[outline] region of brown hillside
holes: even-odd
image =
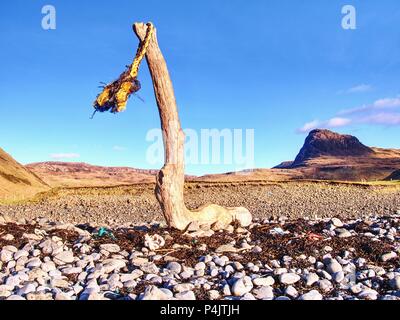
[[[23,199],[23,198],[32,196],[38,192],[49,189],[48,185],[36,175],[15,160],[8,154],[4,150],[0,148],[0,200],[10,200],[10,201]]]

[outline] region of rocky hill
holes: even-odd
[[[317,129],[310,132],[296,158],[293,162],[287,161],[274,168],[291,170],[295,170],[298,175],[299,170],[304,179],[337,180],[358,181],[367,180],[365,181],[383,180],[400,167],[400,150],[394,149],[386,149],[366,146],[359,141],[356,137],[349,135],[344,135],[327,130]]]
[[[344,158],[351,157],[366,157],[373,156],[374,150],[362,144],[356,137],[349,135],[344,135],[327,130],[316,129],[316,130],[311,131],[306,139],[304,144],[296,158],[290,166],[295,167],[304,165],[307,160],[309,160],[321,157],[340,157]]]
[[[45,182],[32,172],[19,163],[8,154],[4,150],[0,148],[0,200],[19,200],[25,197],[29,197],[41,191],[47,190],[49,187]]]

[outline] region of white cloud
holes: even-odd
[[[400,98],[398,97],[396,98],[385,98],[374,101],[372,104],[360,106],[361,107],[352,108],[343,110],[338,113],[340,115],[348,115],[358,113],[362,113],[385,109],[392,109],[400,107]]]
[[[304,126],[298,129],[297,130],[298,133],[307,133],[312,130],[318,128],[321,122],[317,120],[316,120],[309,122],[303,125]]]
[[[338,91],[338,94],[345,94],[362,93],[367,92],[372,90],[373,88],[373,86],[371,85],[365,84],[361,84],[345,90],[342,90]]]
[[[360,120],[360,122],[370,124],[386,125],[391,126],[396,125],[400,125],[400,113],[390,113],[384,112],[382,113],[374,114],[366,117]]]
[[[367,104],[359,107],[346,109],[341,111],[337,114],[339,116],[323,121],[315,120],[307,123],[296,131],[300,133],[307,133],[312,130],[318,128],[334,128],[347,126],[351,124],[364,124],[375,125],[396,126],[400,126],[400,112],[396,112],[400,107],[400,96],[393,98],[385,98],[379,99],[370,104]]]
[[[399,97],[397,98],[388,98],[380,99],[374,102],[373,106],[378,109],[387,108],[395,108],[400,107],[400,99]]]
[[[356,86],[355,86],[351,88],[346,91],[348,93],[360,93],[367,92],[371,90],[372,90],[372,86],[367,84],[361,84]]]
[[[347,118],[336,117],[325,121],[314,120],[314,121],[306,123],[304,126],[298,129],[297,130],[298,133],[307,133],[315,129],[320,128],[329,129],[347,126],[347,125],[351,124],[352,120]]]
[[[350,124],[351,123],[351,119],[338,117],[336,117],[331,119],[330,119],[323,123],[323,126],[327,128],[334,128],[346,126]]]
[[[361,112],[367,111],[371,109],[371,107],[366,105],[362,105],[364,106],[354,108],[346,109],[339,112],[338,111],[338,115],[348,115]]]
[[[125,151],[127,148],[120,146],[116,145],[115,147],[114,145],[112,149],[115,151]]]
[[[57,154],[52,154],[49,156],[53,159],[58,159],[56,160],[64,159],[68,159],[79,158],[80,156],[80,154],[74,153],[55,153]]]

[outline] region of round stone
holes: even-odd
[[[162,290],[153,285],[149,286],[147,286],[144,292],[139,296],[139,300],[169,300],[172,294],[172,292],[168,293],[167,294],[165,290]]]
[[[340,283],[345,279],[345,275],[343,271],[340,271],[338,272],[333,275],[333,279],[336,283]]]
[[[324,263],[326,266],[327,271],[331,274],[334,274],[338,272],[343,270],[343,269],[340,263],[335,259],[331,258],[326,258],[328,259],[325,259]]]
[[[71,251],[63,251],[55,256],[53,260],[58,265],[63,265],[68,264],[73,262],[74,260],[73,252]]]
[[[300,280],[300,276],[294,273],[284,273],[280,275],[279,279],[282,284],[284,284],[289,285],[294,284]]]
[[[240,299],[241,300],[256,300],[256,299],[253,294],[249,293],[247,293],[243,295]]]
[[[217,276],[219,272],[218,273],[218,268],[213,267],[211,268],[210,269],[210,275],[211,277],[215,277]]]
[[[173,291],[178,293],[182,292],[191,291],[194,287],[194,285],[190,283],[182,283],[178,284],[173,287]]]
[[[68,281],[61,279],[55,279],[53,278],[50,283],[51,286],[55,288],[68,288],[69,286],[69,285]]]
[[[149,262],[141,265],[140,268],[144,273],[153,274],[158,274],[159,272],[159,268],[153,263]]]
[[[297,298],[299,294],[298,293],[298,292],[295,287],[294,287],[290,285],[285,289],[285,295],[286,295],[292,298]]]
[[[220,297],[220,293],[216,290],[210,290],[209,292],[208,290],[208,295],[210,300],[218,300]]]
[[[13,252],[3,249],[4,250],[1,250],[0,256],[0,260],[3,262],[10,262],[8,261],[12,260],[13,256]]]
[[[182,266],[177,262],[169,262],[167,266],[165,267],[169,270],[174,273],[180,273],[182,270]]]
[[[0,238],[6,241],[13,241],[15,239],[13,235],[11,234],[7,234],[3,236]]]
[[[318,283],[319,288],[324,292],[329,292],[333,287],[332,283],[329,280],[325,279],[321,279],[323,280],[319,280]]]
[[[269,277],[262,277],[253,279],[253,284],[256,286],[272,286],[275,282],[274,278],[271,276],[267,276]]]
[[[378,292],[374,290],[370,289],[366,289],[362,291],[361,291],[358,296],[359,299],[368,300],[377,300],[378,294]]]
[[[352,236],[352,235],[347,229],[343,228],[339,228],[335,229],[335,231],[338,237],[341,238],[347,238]]]
[[[219,258],[221,257],[217,257],[213,259],[213,262],[218,266],[224,267],[226,263],[225,259]]]
[[[18,295],[22,296],[35,291],[36,289],[35,285],[31,283],[25,285],[20,289],[18,291]]]
[[[101,246],[100,244],[100,249],[103,250],[107,251],[111,253],[117,253],[121,251],[120,247],[116,244],[102,244]]]
[[[205,270],[206,268],[206,264],[204,262],[200,262],[195,265],[195,270]]]
[[[62,271],[63,274],[69,275],[76,274],[80,274],[82,272],[82,268],[78,267],[72,267],[68,268],[64,268]]]
[[[253,284],[250,278],[249,277],[246,277],[236,280],[232,287],[232,292],[234,295],[235,296],[242,296],[247,293],[251,291],[253,288]]]
[[[251,251],[256,254],[261,253],[263,251],[261,247],[257,246],[255,246]]]
[[[308,273],[310,274],[306,275],[305,279],[306,283],[307,286],[311,286],[315,284],[315,283],[319,281],[319,276],[315,273]]]
[[[61,301],[65,301],[72,300],[71,296],[67,294],[62,292],[59,292],[55,294],[54,299],[54,300]]]
[[[273,288],[269,286],[263,286],[253,290],[253,295],[254,293],[255,298],[262,300],[272,300],[274,297]]]
[[[332,217],[331,222],[335,227],[339,227],[340,228],[344,226],[343,222],[339,219],[337,218],[333,218]]]
[[[386,262],[396,258],[397,256],[398,255],[394,252],[391,252],[384,254],[381,256],[381,260],[382,262]]]
[[[195,273],[191,270],[187,270],[183,271],[181,274],[180,272],[180,277],[184,280],[190,279],[193,275]]]
[[[33,258],[29,259],[26,265],[27,268],[36,268],[41,266],[42,262],[39,258]]]
[[[311,291],[300,296],[299,300],[322,300],[323,298],[323,296],[316,290],[311,290]]]
[[[17,260],[21,257],[28,257],[29,255],[29,253],[27,251],[23,250],[19,250],[18,252],[14,253],[14,259]]]
[[[232,267],[233,266],[235,270],[240,271],[244,269],[244,266],[239,262],[236,261],[232,263]]]
[[[223,295],[226,296],[231,296],[232,294],[230,287],[227,283],[226,285],[223,286]]]
[[[315,257],[311,256],[307,258],[309,259],[308,260],[311,264],[315,264],[317,260],[316,259]]]
[[[176,294],[175,297],[178,300],[196,300],[196,299],[195,295],[193,291],[184,291],[186,292],[181,292]]]
[[[106,273],[110,273],[116,270],[119,270],[125,267],[126,265],[125,261],[118,259],[108,259],[103,261],[103,266],[105,274]],[[158,273],[158,269],[157,267],[157,271]],[[150,271],[149,273],[151,273]]]

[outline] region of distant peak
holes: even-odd
[[[320,137],[325,136],[329,138],[333,138],[348,137],[356,137],[349,135],[345,134],[341,134],[327,129],[315,129],[311,131],[310,131],[308,136],[318,136]]]
[[[340,134],[326,129],[315,129],[310,132],[305,141],[304,145],[300,151],[293,164],[293,166],[297,166],[302,165],[304,161],[322,156],[343,157],[365,156],[374,153],[373,149],[370,148],[361,143],[357,138],[351,135]]]

